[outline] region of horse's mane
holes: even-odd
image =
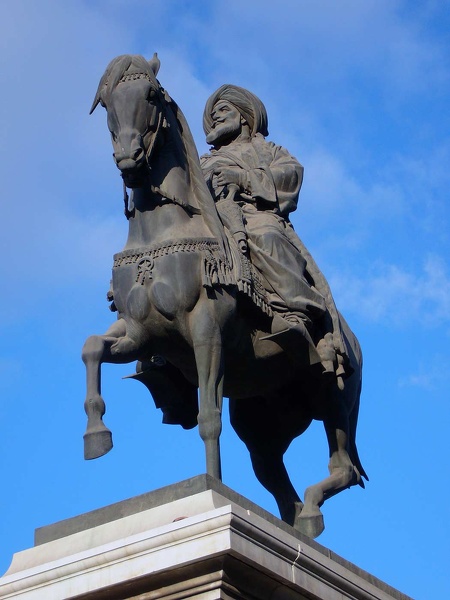
[[[219,243],[225,259],[225,262],[230,268],[233,263],[228,241],[226,237],[223,225],[219,217],[214,201],[205,181],[200,164],[197,149],[190,129],[184,114],[175,102],[171,99],[170,107],[174,114],[178,123],[186,155],[187,163],[190,175],[190,184],[191,192],[195,197],[200,208],[205,223],[213,235]]]

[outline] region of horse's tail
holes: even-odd
[[[356,443],[356,433],[359,410],[360,397],[362,386],[362,381],[361,378],[358,387],[356,400],[349,416],[349,456],[354,466],[361,476],[359,479],[358,483],[361,487],[365,487],[363,479],[364,478],[368,481],[369,479],[361,463],[358,453]]]
[[[363,357],[361,347],[357,338],[354,334],[341,314],[339,312],[340,325],[344,333],[347,345],[350,351],[350,357],[351,363],[354,368],[354,372],[350,379],[359,378],[353,392],[352,386],[346,387],[347,393],[354,394],[354,400],[349,416],[349,425],[348,448],[350,460],[361,477],[359,477],[358,484],[364,488],[364,482],[362,478],[369,479],[361,463],[358,453],[356,443],[356,434],[362,386],[362,377]]]

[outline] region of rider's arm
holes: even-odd
[[[273,160],[270,166],[270,169],[277,192],[280,215],[287,219],[289,218],[289,213],[293,212],[297,208],[298,198],[303,179],[303,166],[282,147],[273,145],[272,147],[273,153]]]
[[[298,196],[303,178],[303,166],[283,148],[267,141],[262,146],[259,141],[255,141],[259,146],[258,150],[261,158],[261,165],[257,168],[246,171],[248,183],[246,192],[256,201],[260,208],[276,209],[279,214],[285,218],[289,219],[289,213],[295,210],[297,206]]]

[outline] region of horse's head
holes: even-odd
[[[156,137],[163,120],[163,111],[164,99],[162,90],[156,78],[160,63],[156,53],[150,62],[140,55],[123,55],[116,58],[109,64],[101,80],[91,110],[91,114],[99,103],[107,110],[107,120],[114,150],[113,157],[127,187],[134,188],[141,186],[146,176],[149,158],[155,143]]]

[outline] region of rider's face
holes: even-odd
[[[242,126],[240,112],[233,105],[226,101],[220,101],[215,104],[211,114],[212,120],[212,125],[210,133],[207,135],[206,139],[207,143],[215,145],[220,145],[233,140],[240,134]]]

